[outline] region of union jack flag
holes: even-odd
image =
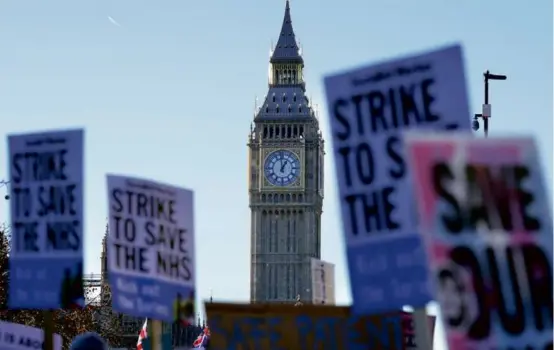
[[[148,334],[147,333],[147,319],[145,319],[145,321],[139,333],[137,344],[137,350],[143,350],[142,341],[147,338]]]
[[[206,326],[197,338],[193,343],[193,348],[205,348],[209,340],[210,334],[209,328],[207,327]]]

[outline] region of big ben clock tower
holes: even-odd
[[[249,191],[251,214],[251,302],[295,302],[298,295],[302,301],[310,302],[311,298],[311,258],[321,258],[321,221],[323,194],[323,141],[316,116],[307,97],[303,77],[304,62],[297,44],[291,21],[289,1],[287,1],[280,36],[270,58],[269,89],[264,101],[255,114],[253,126],[249,138]]]

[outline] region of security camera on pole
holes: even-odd
[[[479,118],[483,119],[484,123],[484,131],[485,137],[488,137],[489,123],[489,118],[491,118],[491,106],[489,103],[489,80],[506,80],[508,76],[504,75],[497,75],[491,73],[487,70],[484,74],[484,103],[482,107],[482,114],[474,114],[474,119],[472,125],[473,130],[477,131],[480,126],[479,122]]]

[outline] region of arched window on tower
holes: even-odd
[[[267,126],[264,126],[263,131],[263,137],[264,139],[267,138],[268,134],[268,130]]]
[[[287,138],[291,138],[291,133],[292,129],[290,125],[287,127]]]
[[[291,113],[292,112],[292,108],[290,104],[288,107],[288,113]]]
[[[296,70],[293,70],[292,73],[292,77],[293,83],[297,83],[296,74]]]
[[[275,72],[275,80],[278,84],[280,80],[280,73],[278,69],[276,69]]]
[[[275,94],[273,94],[272,98],[272,102],[275,102],[276,101]]]

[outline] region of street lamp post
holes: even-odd
[[[485,137],[488,137],[489,123],[489,119],[491,116],[491,106],[489,103],[489,80],[506,80],[508,76],[504,75],[491,74],[489,70],[483,73],[484,79],[484,103],[482,107],[482,113],[474,115],[473,127],[474,131],[479,129],[479,118],[483,119],[484,125],[484,131]]]

